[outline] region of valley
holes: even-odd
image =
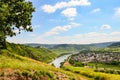
[[[0,80],[120,80],[120,4],[120,0],[0,0]]]
[[[32,47],[24,45],[19,44],[7,43],[7,49],[1,49],[0,52],[0,80],[11,79],[18,80],[16,79],[27,80],[25,79],[32,80],[76,80],[119,80],[120,78],[119,73],[120,75],[120,67],[119,69],[120,63],[120,49],[117,44],[117,47],[114,46],[114,47],[111,46],[100,48],[93,46],[85,45],[81,45],[75,47],[75,44],[74,47],[70,45],[55,45],[51,47],[47,48],[43,46],[39,47],[40,45]],[[112,46],[114,44],[113,42]]]

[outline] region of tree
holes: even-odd
[[[35,10],[32,4],[33,3],[28,1],[27,3],[25,0],[0,0],[0,45],[6,46],[5,45],[6,40],[5,42],[5,40],[6,36],[10,36],[11,37],[15,35],[16,35],[15,30],[19,30],[19,34],[22,30],[29,31],[33,31],[31,24],[31,22],[32,14]]]

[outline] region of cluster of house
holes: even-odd
[[[75,56],[74,55],[72,59],[76,61],[79,61],[83,63],[94,62],[107,62],[116,61],[120,62],[120,53],[81,53],[79,54]]]

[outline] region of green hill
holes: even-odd
[[[52,52],[52,51],[49,50],[44,48],[36,48],[22,45],[18,44],[17,45],[13,43],[9,43],[11,44],[7,43],[7,51],[11,52],[13,55],[13,53],[19,55],[26,57],[28,57],[39,61],[46,62],[51,62],[55,57],[56,59],[57,54]]]
[[[62,55],[63,53],[63,55],[66,54],[71,53],[75,53],[85,49],[89,50],[90,49],[91,49],[95,47],[91,45],[81,45],[77,44],[79,45],[75,44],[61,44],[57,45],[51,48],[49,48],[50,50],[57,53]]]
[[[96,46],[91,45],[87,45],[75,44],[38,44],[30,43],[28,44],[23,44],[25,45],[34,47],[39,48],[39,47],[43,47],[50,50],[54,52],[59,56],[71,53],[75,53],[78,52],[83,49],[90,49]]]
[[[41,48],[38,49],[30,47],[17,44],[18,45],[14,44],[11,44],[7,43],[8,48],[3,50],[1,48],[0,51],[0,80],[81,80],[81,78],[84,78],[79,75],[77,75],[73,73],[59,69],[56,68],[48,64],[41,62],[40,61],[48,62],[49,61],[54,57],[55,57],[55,53],[52,58],[47,57],[52,55],[52,52],[43,48],[39,49]],[[40,57],[36,57],[38,56],[40,55]],[[86,80],[86,78],[83,79]],[[44,58],[49,58],[47,59]],[[45,60],[42,60],[43,59]]]
[[[115,42],[103,42],[105,43],[100,43],[86,44],[39,44],[35,43],[37,44],[33,43],[25,44],[24,45],[35,47],[44,47],[52,51],[57,53],[58,55],[58,56],[70,53],[74,53],[78,52],[82,50],[89,50],[95,48],[104,48],[110,46],[112,44],[117,43]]]

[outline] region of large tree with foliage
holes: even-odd
[[[20,30],[19,31],[19,33],[23,30],[28,31],[32,31],[31,23],[32,13],[34,12],[34,8],[32,4],[33,3],[28,1],[22,0],[0,0],[0,45],[5,46],[5,40],[6,36],[11,36],[11,37],[17,34],[13,31],[16,29]]]

